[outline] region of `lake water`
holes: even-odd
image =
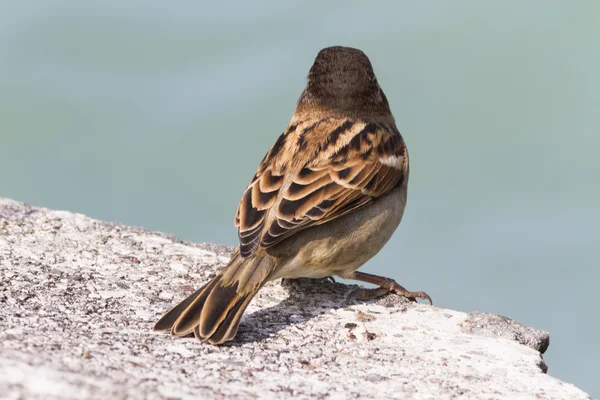
[[[236,234],[232,224],[237,202],[260,160],[288,122],[315,55],[324,46],[343,44],[363,49],[370,58],[412,155],[409,200],[404,220],[389,244],[363,270],[393,277],[409,289],[427,291],[441,308],[498,313],[551,333],[551,345],[545,357],[550,373],[599,397],[600,317],[597,289],[600,276],[600,1],[517,1],[379,2],[375,4],[344,2],[255,1],[236,6],[224,3],[133,1],[17,1],[0,5],[0,195],[47,207],[80,212],[95,217],[172,233],[186,240],[236,244]]]

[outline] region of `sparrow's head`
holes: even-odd
[[[299,106],[305,105],[310,106],[323,106],[341,110],[350,110],[360,108],[375,108],[389,111],[388,102],[376,79],[371,63],[367,56],[360,50],[348,47],[336,46],[323,49],[318,54],[308,74],[308,82],[299,100]]]

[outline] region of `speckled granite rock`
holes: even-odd
[[[346,305],[345,298],[352,288],[338,283],[303,281],[282,286],[278,281],[267,285],[249,307],[236,340],[229,345],[217,347],[151,332],[152,323],[168,308],[210,277],[228,260],[228,247],[187,243],[170,236],[137,228],[99,221],[77,214],[37,208],[0,198],[0,397],[8,399],[97,399],[220,398],[237,399],[260,398],[367,398],[442,399],[459,397],[466,399],[588,399],[585,393],[544,373],[546,367],[540,355],[549,345],[548,335],[501,317],[483,313],[469,314],[422,305],[410,304],[393,295],[373,303]]]

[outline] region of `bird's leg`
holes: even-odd
[[[370,289],[360,288],[355,290],[348,296],[347,301],[349,302],[355,299],[361,300],[365,300],[382,296],[389,293],[394,293],[407,298],[411,301],[416,302],[416,298],[426,300],[432,305],[432,301],[429,295],[421,291],[414,292],[408,291],[402,286],[392,279],[371,274],[356,271],[351,275],[344,278],[375,284],[379,286],[378,288]]]
[[[309,281],[316,282],[328,282],[332,284],[336,284],[336,279],[332,276],[326,276],[328,277],[320,278],[282,278],[281,282],[282,286],[293,284],[294,281],[298,284],[302,284],[300,283]]]

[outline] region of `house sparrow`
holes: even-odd
[[[197,339],[219,345],[235,337],[243,314],[251,300],[266,282],[280,278],[322,278],[334,275],[379,285],[374,289],[359,289],[350,295],[355,298],[365,299],[393,292],[414,301],[417,297],[432,302],[425,292],[409,292],[391,279],[356,271],[384,246],[400,223],[406,203],[409,162],[407,148],[395,124],[387,99],[377,81],[368,57],[361,50],[337,46],[323,49],[318,54],[309,72],[307,84],[300,97],[289,125],[265,156],[241,199],[235,218],[240,244],[229,263],[217,276],[169,311],[156,323],[154,330],[181,336],[193,333]]]

